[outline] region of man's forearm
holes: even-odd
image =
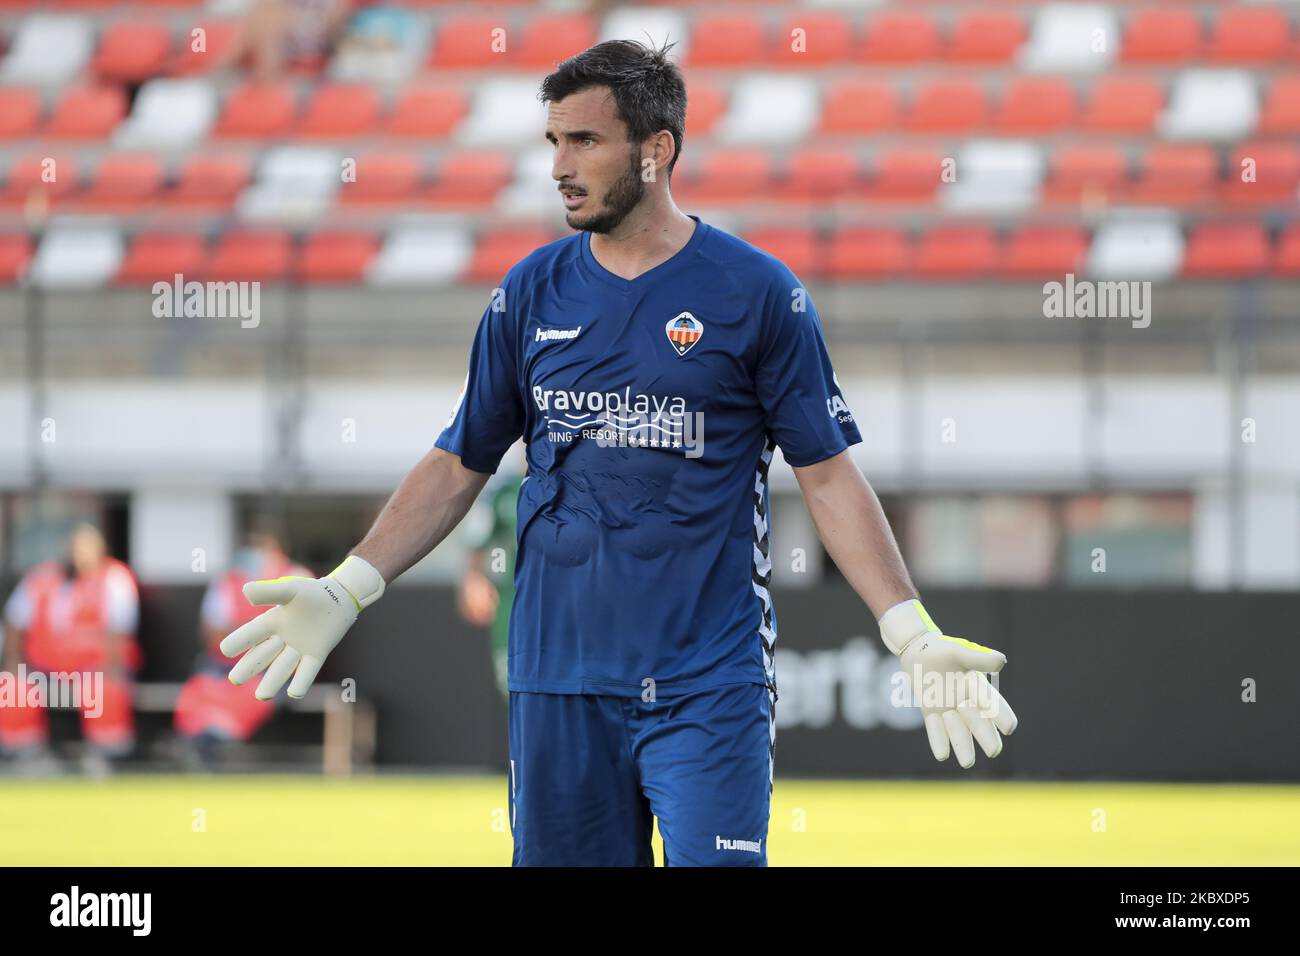
[[[463,518],[488,480],[488,475],[465,468],[457,456],[435,447],[406,475],[386,504],[364,539],[350,552],[366,560],[378,570],[386,582],[390,582],[423,558],[447,536]]]
[[[847,452],[808,467],[794,469],[811,516],[827,551],[850,584],[878,619],[894,606],[917,596],[883,510],[872,488]]]

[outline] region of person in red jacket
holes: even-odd
[[[84,522],[76,527],[69,538],[66,560],[40,563],[29,570],[9,598],[3,613],[9,629],[5,649],[5,669],[13,676],[22,665],[28,675],[82,674],[82,731],[88,747],[84,767],[97,775],[109,771],[108,759],[130,752],[135,740],[132,706],[132,678],[141,660],[135,637],[139,614],[138,586],[126,564],[109,556],[103,536],[97,527]],[[0,706],[0,749],[28,763],[50,763],[48,717],[45,706]]]
[[[193,769],[212,769],[217,750],[224,741],[246,741],[272,717],[278,701],[261,701],[255,695],[255,684],[236,686],[227,679],[228,661],[217,647],[224,636],[265,609],[251,606],[241,590],[248,581],[289,576],[315,577],[315,573],[287,557],[276,535],[261,530],[250,533],[234,557],[233,566],[210,583],[200,609],[201,652],[194,672],[183,687],[174,712],[174,728],[186,744],[185,759]]]

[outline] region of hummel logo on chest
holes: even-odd
[[[572,329],[545,329],[539,327],[536,331],[535,341],[540,343],[567,340],[571,340],[577,337],[582,329],[582,325]]]

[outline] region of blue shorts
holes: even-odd
[[[511,692],[509,696],[510,812],[515,866],[653,866],[652,826],[657,817],[667,866],[766,866],[775,733],[774,702],[767,686],[743,683],[652,702],[622,697]]]

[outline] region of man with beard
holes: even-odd
[[[460,520],[514,441],[524,438],[528,464],[517,502],[518,545],[508,653],[510,815],[516,865],[648,865],[656,817],[670,865],[765,865],[775,734],[777,622],[770,595],[768,466],[777,445],[793,469],[825,547],[866,604],[919,695],[933,755],[973,765],[975,742],[995,757],[1016,719],[985,676],[1006,663],[1000,652],[942,634],[918,600],[877,498],[847,451],[861,436],[833,372],[817,313],[797,277],[778,259],[678,208],[669,193],[672,170],[683,148],[686,84],[666,54],[629,41],[607,41],[563,62],[541,85],[555,178],[575,234],[539,248],[512,267],[479,322],[464,389],[434,449],[407,475],[363,541],[326,579],[251,583],[244,590],[254,604],[282,604],[230,635],[222,645],[228,656],[245,653],[230,674],[239,683],[267,669],[257,693],[268,697],[292,677],[290,694],[304,694],[326,655],[387,584],[435,547]]]

